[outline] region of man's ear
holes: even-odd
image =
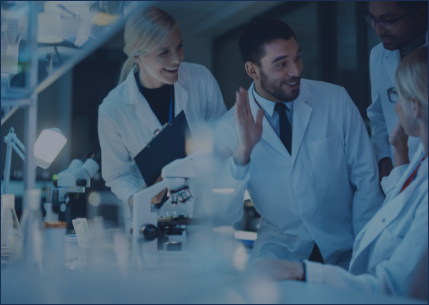
[[[254,63],[250,61],[249,61],[245,63],[245,69],[247,73],[252,79],[256,81],[260,80],[259,67]]]

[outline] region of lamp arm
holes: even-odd
[[[22,152],[18,146],[14,143],[12,141],[11,146],[15,151],[21,158],[25,163],[25,154],[24,156],[25,150]]]
[[[23,143],[17,138],[16,134],[13,134],[14,145],[15,144],[17,144],[24,154],[25,154],[26,149]],[[17,151],[16,148],[15,151]]]
[[[5,165],[4,176],[4,183],[3,194],[8,194],[9,191],[10,173],[12,154],[12,147],[25,163],[25,147],[19,139],[17,138],[13,128],[12,126],[7,136],[5,136],[5,142],[7,145]]]
[[[7,136],[5,138],[5,143],[6,143],[8,147],[12,147],[21,158],[25,163],[25,155],[24,155],[26,151],[25,147],[22,142],[18,139],[16,135],[11,128],[11,130]]]

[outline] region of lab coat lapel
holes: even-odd
[[[186,113],[186,108],[188,100],[188,91],[184,88],[177,81],[174,85],[175,95],[175,116],[177,116],[182,110]],[[187,119],[189,120],[188,117],[187,115]]]
[[[422,164],[421,169],[415,181],[408,186],[404,191],[396,196],[392,197],[393,199],[390,200],[385,207],[389,209],[389,213],[385,215],[374,216],[377,217],[383,217],[384,221],[375,218],[375,221],[369,226],[365,235],[362,240],[356,257],[373,241],[377,238],[380,233],[394,220],[396,219],[410,198],[416,190],[420,185],[422,179],[426,179],[428,169],[427,164]],[[396,187],[395,192],[399,193],[406,179],[411,175],[410,171],[414,169],[412,168],[409,170],[407,170],[399,181]]]
[[[385,55],[383,60],[385,68],[392,82],[394,83],[394,80],[395,74],[401,59],[399,50],[395,50],[397,51],[386,51],[385,54],[387,55]]]
[[[395,198],[400,192],[405,182],[414,170],[416,162],[420,162],[424,155],[424,149],[422,144],[420,143],[415,154],[412,159],[410,164],[401,177],[396,185],[396,186],[390,198]]]
[[[293,110],[292,149],[292,167],[296,159],[299,149],[299,148],[303,140],[304,135],[310,119],[312,111],[312,107],[306,103],[312,95],[306,83],[302,82],[300,90],[300,93],[297,99],[293,103]]]
[[[264,115],[263,122],[263,127],[262,138],[288,160],[290,161],[291,157],[289,153],[284,146],[276,132],[274,130],[270,123]],[[248,92],[249,100],[250,107],[255,121],[256,123],[256,117],[259,107],[255,101],[253,93],[254,87],[254,82],[250,87]]]
[[[130,104],[136,105],[136,113],[142,123],[152,132],[161,127],[161,125],[155,114],[153,112],[144,96],[141,93],[138,88],[134,75],[137,72],[134,67],[127,77],[125,81],[124,96],[124,102]]]
[[[183,86],[184,83],[188,80],[189,76],[189,72],[185,67],[181,66],[179,68],[179,76],[178,81],[174,84],[175,98],[175,116],[176,116],[183,110],[185,113],[186,118],[189,126],[190,123],[191,125],[190,119],[190,115],[191,115],[187,109],[188,97],[188,92]],[[192,134],[192,129],[190,125],[189,127]]]

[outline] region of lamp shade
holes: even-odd
[[[62,133],[60,129],[56,128],[52,128],[50,129],[44,129],[39,136],[36,141],[34,147],[34,154],[36,166],[38,166],[46,170],[51,164],[65,145],[67,141],[66,137]]]

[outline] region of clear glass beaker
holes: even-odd
[[[15,196],[12,194],[5,194],[1,196],[1,256],[9,256],[11,252],[12,247],[19,228],[19,222],[16,214],[15,207]]]

